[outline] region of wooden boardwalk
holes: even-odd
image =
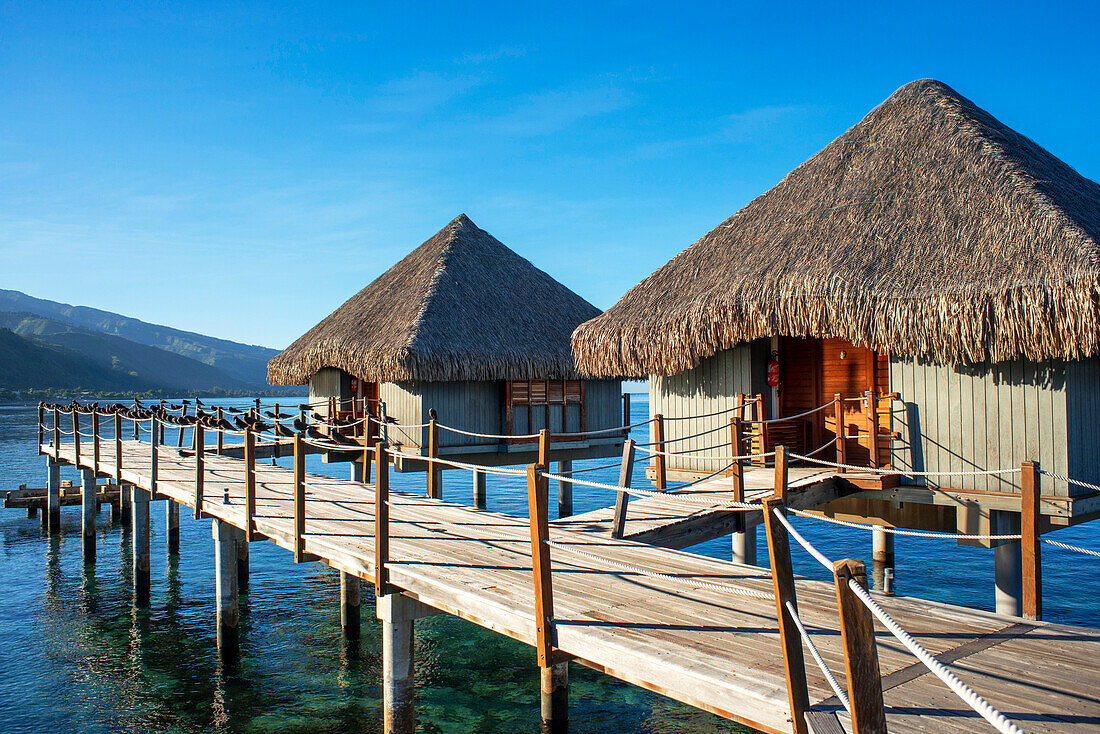
[[[581,664],[691,705],[769,732],[790,732],[789,708],[773,600],[702,587],[700,581],[771,594],[770,572],[631,541],[611,539],[605,529],[566,523],[551,526],[554,608],[558,648]],[[1001,711],[1031,732],[1096,731],[1100,724],[1100,635],[1096,630],[1035,622],[921,600],[875,595],[880,604],[926,648],[954,666],[960,676]],[[437,609],[532,645],[535,639],[530,530],[524,519],[390,490],[390,582],[409,595]],[[307,474],[305,550],[331,566],[368,580],[374,577],[374,492],[370,485]],[[886,630],[876,627],[887,717],[893,732],[984,732],[993,730],[919,663]],[[256,530],[283,548],[294,550],[292,470],[256,463]],[[837,625],[836,594],[831,583],[798,579],[798,610],[832,670],[843,679],[844,657]],[[245,527],[243,460],[206,454],[204,515]],[[162,446],[157,493],[189,507],[194,503],[195,458]],[[149,488],[149,444],[125,441],[120,480]],[[810,696],[814,709],[842,711],[826,682],[806,656]],[[98,470],[104,476],[114,474],[114,443],[105,441]],[[656,578],[625,570],[618,563],[669,576]],[[74,463],[72,444],[61,446],[60,461]],[[90,467],[91,451],[85,446],[80,465]]]

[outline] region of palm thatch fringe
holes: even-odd
[[[939,82],[923,80],[904,86],[850,130],[626,294],[612,309],[577,328],[571,341],[579,370],[589,376],[618,377],[676,374],[737,343],[765,336],[838,337],[891,354],[925,358],[943,364],[1081,358],[1100,353],[1100,187]]]
[[[274,384],[306,384],[322,367],[334,367],[371,382],[519,379],[577,379],[569,339],[575,326],[598,314],[599,310],[460,215],[269,362],[269,380]]]

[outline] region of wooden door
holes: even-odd
[[[837,394],[847,399],[844,404],[844,419],[847,438],[846,448],[848,464],[867,465],[870,457],[870,423],[864,402],[854,398],[861,398],[869,389],[880,395],[889,392],[889,378],[888,363],[884,355],[876,353],[864,347],[857,347],[842,339],[823,339],[821,343],[820,386],[822,404]],[[833,410],[825,415],[823,442],[835,437],[836,426]],[[889,451],[884,440],[880,440],[879,456],[877,462],[881,467],[888,459]],[[889,426],[889,414],[880,414],[878,425]]]

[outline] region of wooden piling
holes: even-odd
[[[571,481],[557,480],[558,500],[558,518],[564,518],[573,515],[573,485]],[[557,473],[561,476],[572,478],[572,460],[562,459],[557,462],[558,469]]]
[[[655,450],[662,453],[654,454],[653,459],[653,464],[655,475],[655,488],[663,492],[666,488],[666,458],[663,453],[665,450],[665,436],[663,415],[657,413],[653,419],[653,433],[652,440]]]
[[[415,734],[414,632],[416,615],[413,611],[417,603],[402,594],[392,593],[379,598],[377,608],[378,616],[382,621],[383,654],[382,658],[383,708],[383,729],[386,734]]]
[[[442,499],[441,472],[437,463],[429,460],[427,470],[427,496],[436,499]],[[428,456],[432,459],[438,458],[439,448],[439,433],[438,424],[433,411],[429,420],[428,445]]]
[[[132,491],[132,519],[133,581],[136,606],[142,607],[148,606],[150,601],[150,571],[151,567],[150,526],[150,492],[134,484]]]
[[[376,597],[380,598],[390,593],[387,566],[389,555],[389,498],[387,445],[383,440],[375,444],[376,466],[375,497],[375,585]]]
[[[797,603],[787,530],[775,515],[784,506],[781,499],[774,496],[764,499],[764,517],[773,583],[773,591],[782,651],[793,734],[808,734],[804,716],[809,707],[809,703],[802,643],[798,630],[785,605],[789,601],[797,612]]]
[[[240,529],[236,534],[236,556],[238,583],[238,589],[247,589],[250,579],[250,539],[248,533]]]
[[[294,512],[294,559],[296,563],[305,562],[305,543],[304,539],[305,531],[305,456],[302,435],[296,434],[294,441],[294,462],[293,466],[294,482],[293,506]]]
[[[487,473],[484,471],[476,470],[472,472],[472,497],[475,507],[483,509],[487,506]]]
[[[540,713],[541,723],[545,726],[552,726],[556,729],[562,727],[568,719],[568,705],[569,661],[564,661],[552,665],[540,668]]]
[[[866,589],[867,585],[865,568],[863,562],[852,559],[844,559],[834,563],[834,576],[847,680],[847,690],[851,705],[851,715],[853,734],[886,734],[887,731],[879,666],[872,613],[855,594],[848,585],[850,578]]]
[[[96,493],[96,474],[94,470],[89,468],[80,468],[81,480],[82,512],[82,545],[84,562],[87,564],[95,562],[96,554],[96,518],[97,514]]]
[[[340,615],[341,627],[345,636],[349,639],[358,639],[361,627],[360,580],[356,575],[340,571]]]
[[[169,555],[178,555],[179,551],[180,531],[180,505],[170,498],[165,500],[166,512],[166,525],[167,551]]]
[[[205,439],[202,423],[196,423],[194,427],[195,445],[195,483],[194,506],[194,518],[199,519],[204,517],[203,509],[205,477]]]
[[[1022,615],[1027,620],[1042,620],[1042,575],[1040,537],[1040,522],[1041,518],[1039,473],[1037,462],[1025,461],[1021,465],[1021,539]]]
[[[624,537],[629,495],[624,491],[618,491],[616,495],[615,509],[611,535],[615,539]],[[621,460],[618,487],[631,487],[632,477],[635,453],[635,442],[627,438],[624,442],[623,456]]]
[[[236,544],[238,531],[230,523],[214,518],[212,522],[212,537],[214,541],[215,567],[216,616],[217,644],[220,651],[227,652],[234,652],[238,643],[239,609],[239,592],[237,572],[237,559]]]
[[[60,535],[60,514],[61,500],[60,477],[60,463],[52,457],[47,457],[47,504],[46,521],[48,532],[52,535]]]

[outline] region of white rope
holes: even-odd
[[[560,435],[579,436],[592,436],[606,434],[623,433],[632,429],[652,422],[651,418],[631,424],[612,428],[591,431],[577,432],[572,432]]]
[[[581,550],[571,545],[560,544],[554,541],[546,540],[546,544],[552,548],[567,551],[588,559],[602,563],[644,576],[663,580],[687,586],[691,588],[704,588],[730,594],[769,601],[774,599],[772,594],[745,588],[699,580],[691,580],[645,569]]]
[[[983,534],[959,534],[930,531],[917,531],[870,524],[862,524],[814,514],[794,508],[786,508],[791,512],[801,517],[822,521],[842,526],[865,530],[872,530],[877,527],[886,532],[904,536],[947,539],[994,540],[1016,540],[1021,538],[1020,534],[993,535]]]
[[[729,509],[762,510],[762,505],[730,500],[717,502],[700,497],[676,494],[674,490],[670,492],[652,491],[637,488],[621,486],[575,478],[541,471],[541,476],[561,482],[566,482],[616,492],[623,492],[632,496],[644,498],[656,498],[698,506],[707,509]]]
[[[914,639],[880,607],[865,589],[853,579],[849,577],[848,585],[851,590],[886,627],[901,642],[956,694],[966,703],[1003,734],[1026,734],[1019,726],[999,712],[985,699],[964,683],[945,666]]]
[[[664,445],[685,441],[727,429],[728,426],[721,424],[714,428],[702,431],[698,433],[686,436],[674,438],[667,438],[661,442],[653,441],[643,444],[636,444],[639,446],[652,446],[660,443]]]
[[[742,421],[747,425],[757,425],[774,423],[794,420],[816,413],[834,405],[834,401],[830,402],[796,415],[790,416],[785,416],[771,419],[751,421]]]
[[[1100,557],[1100,552],[1095,551],[1075,546],[1044,538],[1042,538],[1042,542],[1068,550],[1096,557]]]
[[[780,523],[784,525],[788,532],[802,547],[829,571],[832,573],[834,569],[834,565],[832,561],[825,556],[804,538],[790,523],[777,506],[773,511]]]
[[[1064,482],[1094,490],[1095,491],[1100,491],[1100,486],[1079,480],[1073,479],[1067,476],[1059,475],[1039,468],[1039,473]]]
[[[540,434],[513,435],[489,434],[467,431],[444,425],[437,422],[437,427],[443,430],[463,435],[474,437],[496,439],[538,439]]]
[[[369,421],[381,426],[392,428],[413,429],[418,429],[430,426],[430,423],[412,424],[406,424],[392,423],[387,421],[383,421],[373,416],[366,417]]]
[[[658,456],[664,456],[672,458],[682,458],[698,460],[720,460],[730,462],[744,460],[761,459],[765,459],[774,455],[775,451],[758,454],[752,454],[737,456],[691,456],[686,452],[670,452],[654,449],[648,446],[642,446],[636,445],[637,449],[651,455]]]
[[[803,640],[826,679],[846,711],[851,712],[851,707],[848,697],[835,678],[823,659],[808,633],[797,613],[792,602],[789,600],[784,603],[786,609],[797,628]]]
[[[457,468],[473,471],[506,476],[526,476],[526,470],[511,469],[507,469],[503,467],[491,467],[460,462],[417,454],[408,454],[403,452],[391,451],[392,455],[414,460],[424,461],[430,463],[438,463]]]
[[[852,470],[856,472],[889,475],[914,476],[966,476],[1006,474],[1018,472],[1020,468],[1008,468],[983,470],[953,471],[937,471],[933,472],[909,470],[900,470],[871,467],[865,467],[828,461],[814,458],[788,451],[788,456],[795,459],[808,461],[817,464]]]

